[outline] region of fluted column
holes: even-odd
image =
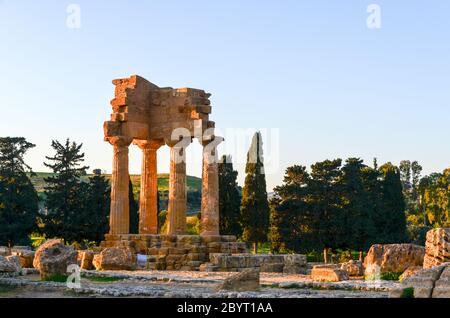
[[[215,235],[219,235],[219,188],[217,150],[215,144],[209,143],[204,144],[203,150],[202,177],[202,190],[201,213],[201,236]]]
[[[170,146],[170,164],[169,187],[168,219],[167,234],[171,235],[176,234],[186,234],[186,174],[185,151],[183,147]]]
[[[141,183],[140,187],[139,214],[139,234],[157,234],[158,227],[157,224],[157,215],[158,211],[157,200],[158,191],[157,184],[157,151],[163,143],[155,140],[144,141],[146,140],[135,141],[135,143],[142,151]]]
[[[132,140],[132,138],[121,136],[107,138],[108,140],[113,146],[113,164],[111,182],[111,196],[110,219],[110,234],[129,234],[129,172],[128,167],[129,163],[128,156],[129,149],[128,148]]]

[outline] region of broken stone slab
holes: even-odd
[[[222,284],[218,288],[219,291],[227,290],[230,291],[237,291],[241,292],[246,291],[258,291],[260,288],[260,273],[258,269],[244,269],[243,271],[236,275],[226,278]]]
[[[380,244],[376,244],[371,246],[367,255],[364,260],[365,275],[370,276],[389,272],[402,274],[408,267],[415,266],[422,266],[424,261],[425,249],[424,247],[412,244],[388,244],[384,245]]]
[[[325,267],[318,267],[316,266],[312,269],[311,274],[311,279],[315,281],[324,282],[337,282],[342,281],[349,280],[349,277],[347,271],[340,269]]]

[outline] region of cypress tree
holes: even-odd
[[[29,244],[29,234],[36,229],[36,220],[38,213],[38,196],[27,174],[32,169],[24,162],[24,156],[27,151],[35,146],[34,144],[27,142],[25,138],[19,137],[5,137],[0,139],[0,245],[6,245],[10,246],[18,244],[23,245]]]
[[[267,240],[268,229],[269,225],[269,207],[267,197],[266,183],[264,169],[262,147],[262,141],[260,132],[257,132],[253,137],[251,146],[247,154],[246,175],[242,198],[241,211],[243,234],[242,236],[243,240],[253,243],[253,249],[255,254],[257,251],[257,246],[259,242],[263,242]]]
[[[233,165],[231,159],[231,157],[224,155],[218,167],[219,173],[219,203],[220,225],[220,233],[227,235],[234,235],[240,238],[242,231],[240,224],[240,204],[241,198],[238,184],[237,183],[237,178],[238,172],[233,169]]]
[[[385,239],[385,243],[402,243],[407,241],[406,222],[406,217],[405,212],[406,206],[399,169],[390,163],[388,163],[380,167],[380,171],[382,172],[384,177],[382,181],[382,200],[384,225],[384,229],[378,229]]]
[[[373,222],[373,205],[369,199],[369,195],[364,185],[363,171],[367,168],[359,158],[349,158],[342,169],[343,173],[341,184],[343,188],[343,196],[344,198],[343,209],[346,215],[346,229],[348,229],[346,244],[348,248],[354,249],[360,252],[360,261],[362,261],[363,250],[369,249],[375,234],[375,228]]]

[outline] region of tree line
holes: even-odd
[[[67,139],[64,143],[54,140],[51,145],[54,151],[54,156],[47,156],[44,165],[54,173],[45,179],[45,188],[41,201],[29,177],[35,174],[24,160],[24,155],[36,145],[28,142],[22,137],[6,137],[0,139],[0,245],[30,245],[30,234],[34,233],[50,238],[55,237],[62,238],[68,243],[74,243],[87,244],[100,242],[109,229],[110,189],[109,182],[99,169],[95,169],[93,176],[86,179],[88,167],[83,165],[85,154],[81,152],[82,144],[78,144]],[[132,194],[132,186],[130,180],[130,227],[136,231],[138,226],[138,206]]]
[[[302,253],[324,251],[324,257],[331,251],[340,249],[362,251],[375,243],[412,242],[423,245],[426,231],[433,227],[450,227],[450,169],[421,178],[422,167],[416,162],[402,161],[398,167],[390,163],[379,166],[375,159],[371,167],[358,158],[327,160],[313,164],[309,170],[304,166],[296,165],[287,168],[283,182],[268,199],[264,169],[261,134],[256,132],[247,155],[246,175],[243,189],[237,184],[238,172],[234,170],[231,157],[224,155],[219,165],[219,202],[221,234],[235,235],[242,241],[253,243],[253,250],[257,250],[258,243],[269,242],[272,252],[298,252]],[[82,145],[68,140],[64,142],[52,141],[53,155],[46,157],[45,165],[54,173],[45,179],[45,187],[41,201],[29,178],[34,173],[24,160],[25,153],[36,146],[22,138],[0,137],[0,245],[29,244],[30,234],[35,233],[48,237],[60,237],[71,243],[99,243],[109,229],[110,187],[108,179],[96,168],[92,176],[87,177],[88,167],[83,165],[85,154],[81,151]],[[130,199],[130,233],[138,233],[139,207],[130,179],[129,185]],[[166,213],[159,207],[158,227],[162,230]]]
[[[433,227],[450,227],[450,169],[422,177],[422,168],[417,161],[402,160],[398,167],[389,162],[380,166],[375,158],[371,166],[366,165],[360,158],[336,159],[314,163],[309,170],[305,166],[297,165],[287,168],[282,185],[276,187],[271,198],[267,198],[263,167],[263,158],[258,153],[261,146],[260,135],[256,134],[248,155],[258,157],[257,163],[247,163],[245,184],[242,190],[237,184],[237,171],[233,170],[231,158],[224,156],[219,167],[221,232],[236,235],[245,241],[253,242],[256,249],[256,243],[269,241],[272,252],[294,252],[305,253],[322,251],[326,261],[329,252],[340,250],[352,250],[360,252],[360,256],[373,244],[403,243],[410,242],[424,246],[426,232]]]

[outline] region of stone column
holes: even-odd
[[[111,182],[111,196],[110,219],[110,234],[129,234],[129,185],[128,154],[129,150],[128,148],[133,138],[122,136],[108,138],[108,140],[113,146],[113,164]]]
[[[155,140],[140,140],[134,142],[142,151],[142,159],[141,178],[139,208],[139,234],[157,234],[158,227],[157,226],[157,216],[158,212],[157,199],[158,192],[157,185],[157,151],[163,143]]]
[[[183,147],[170,146],[170,164],[169,187],[168,217],[167,234],[172,235],[181,235],[186,233],[186,174],[185,151]]]
[[[219,235],[219,191],[218,166],[217,145],[207,142],[204,146],[203,150],[202,185],[201,217],[201,236]]]

